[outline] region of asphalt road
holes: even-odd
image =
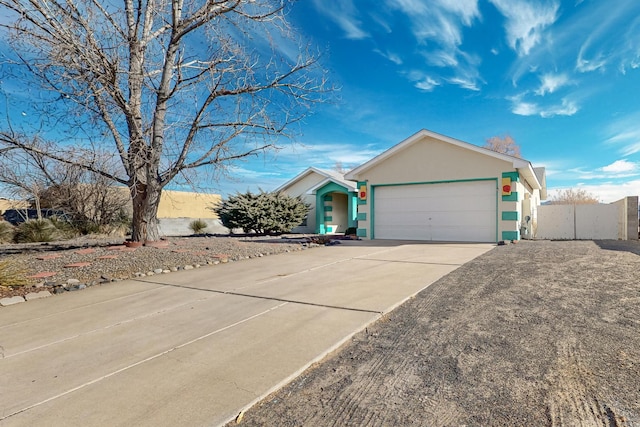
[[[409,242],[363,241],[249,260],[90,288],[84,291],[3,308],[0,313],[0,426],[193,426],[222,424],[292,379],[374,321],[443,276],[494,247],[489,244],[421,244]]]

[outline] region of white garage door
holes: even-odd
[[[393,239],[482,242],[495,242],[497,221],[497,193],[495,181],[473,181],[465,182],[434,184],[425,184],[376,187],[374,195],[374,239]]]

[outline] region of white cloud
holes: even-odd
[[[624,160],[618,160],[613,163],[600,169],[604,172],[616,173],[635,172],[638,168],[638,164]]]
[[[607,61],[602,58],[602,54],[598,54],[597,57],[590,59],[584,59],[584,46],[581,48],[576,61],[576,70],[580,72],[585,73],[594,71],[605,68]]]
[[[388,6],[405,14],[411,21],[413,34],[420,43],[430,39],[445,47],[458,47],[462,41],[462,26],[470,26],[475,18],[480,18],[477,0],[438,0],[430,4],[421,0],[387,0]]]
[[[429,64],[438,67],[454,67],[458,66],[459,62],[457,58],[457,52],[449,50],[440,50],[433,52],[425,53],[425,57],[426,57]]]
[[[561,104],[542,109],[540,112],[540,116],[544,118],[548,118],[556,116],[571,116],[575,114],[579,111],[578,105],[573,101],[569,100],[565,98],[566,99],[562,99]]]
[[[522,101],[523,95],[508,98],[512,103],[511,112],[517,115],[528,116],[538,115],[543,118],[551,118],[557,116],[571,116],[575,114],[579,111],[579,106],[573,101],[566,99],[567,98],[562,99],[560,104],[545,106],[532,102]]]
[[[554,74],[548,73],[541,76],[540,75],[541,85],[535,92],[538,95],[543,96],[548,93],[551,94],[569,83],[569,77],[565,74]]]
[[[532,48],[536,46],[540,41],[544,30],[548,27],[555,23],[558,18],[559,3],[555,2],[543,4],[539,2],[535,2],[520,0],[489,0],[500,12],[506,19],[506,27],[507,39],[509,46],[521,56],[528,55]]]
[[[531,116],[539,114],[539,107],[537,104],[528,102],[521,101],[520,97],[516,97],[511,99],[512,103],[512,108],[511,110],[513,114],[524,116]]]
[[[627,67],[632,67],[639,57],[640,41],[640,21],[637,17],[639,12],[637,0],[618,0],[614,8],[607,2],[593,2],[583,8],[585,12],[575,17],[587,26],[584,33],[588,35],[581,44],[576,59],[575,67],[577,72],[585,73],[599,70],[604,72],[607,65],[615,63],[617,69],[624,73]]]
[[[640,112],[636,112],[620,118],[609,125],[605,133],[606,135],[605,143],[608,144],[621,146],[618,151],[624,156],[628,156],[640,152],[640,126],[637,125],[640,123]]]
[[[436,0],[437,3],[442,6],[442,8],[460,17],[466,26],[470,26],[475,18],[479,18],[478,1],[476,0]]]
[[[440,83],[432,78],[427,76],[420,80],[421,81],[416,82],[415,87],[416,87],[421,90],[426,91],[432,91],[435,87],[440,85]]]
[[[446,83],[451,83],[470,90],[478,90],[481,81],[478,70],[479,59],[460,50],[463,39],[463,27],[473,25],[474,21],[480,18],[480,13],[478,7],[478,0],[435,0],[429,3],[422,0],[386,0],[386,4],[391,10],[400,12],[410,20],[412,33],[429,65],[450,70],[452,75],[447,77],[443,76],[439,79],[422,79],[417,87],[423,90],[432,90],[437,84]]]
[[[403,61],[401,57],[397,54],[389,51],[384,51],[384,52],[378,49],[373,50],[386,59],[396,64],[397,65],[402,65]]]
[[[370,37],[369,33],[362,28],[362,23],[357,17],[358,10],[355,6],[352,0],[312,0],[316,9],[330,18],[343,30],[347,38],[356,40]]]
[[[446,80],[450,83],[469,90],[476,91],[481,90],[478,84],[477,79],[473,78],[467,79],[461,76],[455,76]]]

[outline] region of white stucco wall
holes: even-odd
[[[326,224],[331,227],[331,233],[344,234],[348,226],[345,222],[348,217],[348,199],[346,194],[336,193],[332,193],[332,202],[327,202],[333,209],[325,214],[332,217],[332,220]]]
[[[315,186],[327,178],[313,171],[310,171],[308,174],[295,182],[282,188],[281,191],[291,196],[301,196],[306,203],[310,205],[310,209],[308,215],[306,225],[296,227],[291,231],[294,233],[300,233],[307,234],[314,233],[316,229],[316,196],[312,194],[307,194],[309,189]]]
[[[541,239],[576,239],[580,240],[637,239],[637,197],[624,199],[610,204],[547,205],[538,206],[538,225],[535,237]]]

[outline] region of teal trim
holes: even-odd
[[[375,191],[377,187],[401,186],[414,185],[425,185],[438,184],[455,183],[468,182],[491,181],[495,182],[495,198],[496,208],[495,231],[495,242],[498,242],[498,238],[499,218],[497,214],[499,210],[499,185],[498,178],[479,178],[475,179],[446,180],[438,181],[416,182],[400,183],[386,184],[370,185],[370,223],[369,227],[371,236],[371,239],[375,239]]]
[[[506,196],[502,196],[502,201],[513,201],[517,202],[518,200],[518,192],[514,191],[512,191],[510,195]]]
[[[372,185],[370,188],[370,205],[369,203],[370,208],[369,212],[370,216],[369,225],[369,232],[371,240],[375,239],[375,191],[377,186]]]
[[[358,237],[366,237],[367,235],[367,230],[363,228],[358,228],[356,231],[357,238]]]
[[[383,184],[378,184],[371,187],[378,187],[399,186],[415,185],[436,184],[455,183],[466,182],[489,181],[495,181],[497,184],[497,178],[478,178],[476,179],[471,179],[449,180],[436,181],[418,182],[399,183]]]
[[[520,240],[520,235],[519,231],[502,231],[502,240],[506,240],[513,241]]]
[[[503,211],[502,214],[502,220],[509,221],[516,221],[520,220],[520,213],[517,211]]]
[[[509,178],[514,182],[518,182],[520,181],[519,176],[519,172],[517,171],[513,171],[511,172],[503,172],[502,175],[503,178]]]
[[[357,227],[357,194],[351,191],[348,195],[348,228],[353,228]]]
[[[329,222],[333,221],[333,220],[332,216],[324,216],[324,220],[325,222]]]
[[[316,207],[315,211],[316,219],[316,233],[322,235],[328,232],[325,223],[325,212],[331,212],[334,208],[330,205],[325,207],[325,202],[334,202],[331,193],[339,193],[347,195],[347,224],[352,227],[356,227],[356,216],[354,203],[355,195],[353,191],[346,187],[333,182],[328,182],[327,184],[321,187],[316,190]]]
[[[357,216],[357,220],[360,221],[366,221],[367,218],[367,214],[365,213],[358,213]]]

